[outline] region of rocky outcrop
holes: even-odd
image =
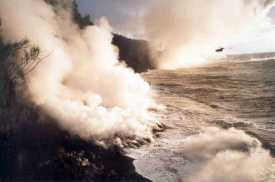
[[[136,72],[144,72],[150,69],[153,69],[154,67],[153,61],[151,56],[150,55],[150,51],[148,42],[144,40],[140,40],[132,39],[126,37],[122,35],[117,34],[113,34],[113,44],[119,48],[119,59],[124,62],[125,62],[127,66],[131,68]],[[91,20],[89,15],[85,16],[82,16],[78,10],[77,4],[74,1],[73,9],[73,13],[74,17],[73,17],[75,21],[81,29],[82,29],[89,25],[93,25],[93,23]],[[50,0],[53,1],[57,1],[55,0]]]
[[[147,41],[130,39],[120,35],[114,34],[113,43],[115,45],[119,48],[119,54],[120,60],[125,61],[126,64],[137,72],[144,72],[150,69],[153,69],[154,67],[152,59],[150,55],[149,45]]]

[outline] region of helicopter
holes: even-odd
[[[221,47],[221,48],[216,49],[216,52],[223,52],[225,48]]]

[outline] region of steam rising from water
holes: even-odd
[[[73,23],[71,13],[63,8],[51,7],[42,0],[0,0],[0,16],[2,20],[2,28],[1,35],[6,43],[13,43],[26,38],[41,48],[46,56],[42,63],[28,76],[28,93],[32,101],[57,120],[58,124],[72,133],[87,139],[92,137],[101,138],[111,137],[118,134],[124,136],[132,136],[152,138],[151,131],[156,124],[153,116],[149,114],[148,110],[154,103],[150,96],[150,87],[141,77],[130,69],[119,63],[116,48],[111,44],[112,36],[108,23],[104,18],[95,25],[81,30]],[[187,61],[193,61],[197,64],[196,58],[201,59],[201,54],[211,49],[227,36],[231,36],[244,30],[249,29],[249,25],[258,24],[263,10],[272,1],[249,0],[209,0],[172,1],[159,0],[148,15],[148,36],[152,41],[152,45],[155,50],[161,51],[160,55],[155,55],[160,59],[159,67],[172,68],[194,64]],[[206,129],[206,132],[188,139],[183,147],[186,158],[192,161],[191,178],[186,179],[191,182],[204,182],[235,181],[246,182],[265,180],[272,165],[272,160],[268,152],[264,150],[258,140],[247,135],[243,132],[232,129],[227,131],[218,129]],[[70,8],[70,1],[64,0],[65,5]],[[161,15],[165,7],[167,14]]]
[[[229,38],[236,38],[242,34],[259,28],[268,24],[268,20],[265,15],[269,7],[275,1],[271,0],[186,0],[175,0],[171,1],[159,0],[154,2],[153,5],[149,9],[145,17],[145,31],[146,37],[150,40],[156,62],[160,68],[171,69],[182,67],[194,66],[195,65],[207,63],[207,57],[212,56],[217,48],[224,45]]]
[[[207,128],[202,134],[191,137],[185,142],[184,149],[185,157],[193,162],[191,168],[191,174],[188,178],[188,182],[221,182],[219,181],[228,182],[248,182],[269,181],[274,170],[272,164],[272,159],[268,151],[264,150],[258,140],[248,135],[241,131],[233,129],[227,130],[223,130],[215,128]]]
[[[72,16],[70,8],[72,1],[59,1],[65,5],[61,6],[52,7],[42,0],[1,0],[0,5],[0,16],[2,20],[2,33],[1,35],[6,43],[16,42],[26,38],[41,48],[45,57],[43,61],[28,77],[28,92],[32,101],[57,120],[58,124],[72,133],[80,136],[84,138],[89,138],[93,137],[102,138],[113,136],[115,134],[130,136],[147,137],[151,138],[151,130],[155,123],[151,122],[155,119],[147,112],[148,108],[154,104],[150,96],[150,87],[139,75],[135,73],[130,69],[118,62],[117,48],[111,44],[112,37],[108,23],[105,19],[100,20],[97,25],[88,27],[83,30],[79,29],[72,20]]]

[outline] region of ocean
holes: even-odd
[[[189,68],[170,71],[171,70],[155,70],[147,72],[143,76],[151,85],[155,93],[155,99],[165,108],[161,111],[156,111],[157,118],[167,126],[167,130],[159,135],[159,136],[153,144],[137,149],[129,149],[128,154],[135,159],[135,165],[139,173],[151,180],[156,181],[207,181],[211,182],[222,181],[238,181],[242,182],[259,181],[275,181],[274,161],[275,147],[275,60],[255,61],[235,61],[227,61],[194,68]],[[235,154],[225,155],[216,167],[217,173],[211,167],[221,154],[228,151],[236,151],[239,153],[246,153],[247,160],[238,159],[231,165],[229,165],[232,160],[225,160],[230,156],[235,156]],[[272,163],[269,167],[261,162],[265,160],[262,154],[265,152],[253,152],[259,148],[263,148],[263,151],[269,152],[272,157],[268,159]],[[259,142],[262,147],[254,147],[255,142]],[[262,168],[253,170],[254,166],[262,166]],[[189,146],[190,140],[195,141]],[[260,175],[256,174],[263,168]],[[246,165],[251,167],[243,167]]]

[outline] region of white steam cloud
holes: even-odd
[[[264,150],[258,140],[246,134],[242,131],[234,129],[224,130],[216,128],[207,128],[204,132],[198,135],[188,138],[184,146],[184,153],[186,158],[192,161],[189,174],[183,181],[194,182],[252,182],[269,181],[273,179],[271,174],[274,174],[274,167],[271,160],[273,160],[268,151]]]
[[[153,117],[147,111],[154,103],[150,96],[151,92],[149,84],[142,79],[140,75],[136,74],[130,69],[118,62],[117,48],[111,44],[112,36],[107,20],[103,19],[97,25],[88,27],[81,31],[73,22],[71,12],[61,8],[55,9],[42,0],[1,0],[0,5],[0,17],[2,21],[2,30],[1,35],[4,39],[5,43],[11,43],[26,39],[39,46],[42,50],[45,58],[28,77],[28,91],[32,101],[39,106],[51,116],[57,120],[58,124],[72,133],[80,136],[84,138],[89,138],[93,137],[100,138],[110,137],[116,134],[128,136],[152,138],[151,131],[156,124]],[[70,4],[72,1],[64,1],[64,3]]]
[[[137,74],[118,61],[117,48],[111,44],[112,36],[108,22],[103,18],[96,26],[89,26],[81,30],[73,23],[71,13],[63,9],[55,9],[43,0],[0,0],[0,17],[2,22],[1,35],[5,43],[14,43],[27,38],[42,49],[46,57],[27,78],[28,88],[27,92],[34,103],[39,106],[57,121],[59,125],[73,134],[78,135],[86,139],[93,138],[102,139],[117,135],[152,139],[152,128],[157,127],[158,124],[148,110],[154,103],[150,96],[151,91],[148,83],[143,80],[141,76]],[[176,0],[172,1],[158,0],[147,15],[146,33],[156,53],[160,51],[160,55],[155,55],[161,68],[174,68],[194,64],[195,58],[201,58],[201,54],[213,48],[226,37],[235,35],[250,28],[250,25],[258,25],[259,20],[263,18],[263,11],[272,1],[248,0]],[[192,161],[191,178],[183,179],[192,182],[240,182],[267,181],[269,173],[272,168],[272,159],[267,151],[263,149],[258,140],[245,134],[244,132],[232,129],[228,131],[212,128],[197,136],[190,137],[183,146],[185,157]]]
[[[145,23],[145,35],[151,44],[156,63],[160,68],[171,69],[182,67],[186,67],[205,63],[207,62],[206,58],[213,54],[218,47],[223,45],[229,39],[235,38],[248,31],[254,30],[262,26],[267,23],[266,14],[267,10],[273,2],[273,0],[187,0],[174,0],[170,1],[164,0],[159,0],[154,2],[147,12],[144,19]]]

